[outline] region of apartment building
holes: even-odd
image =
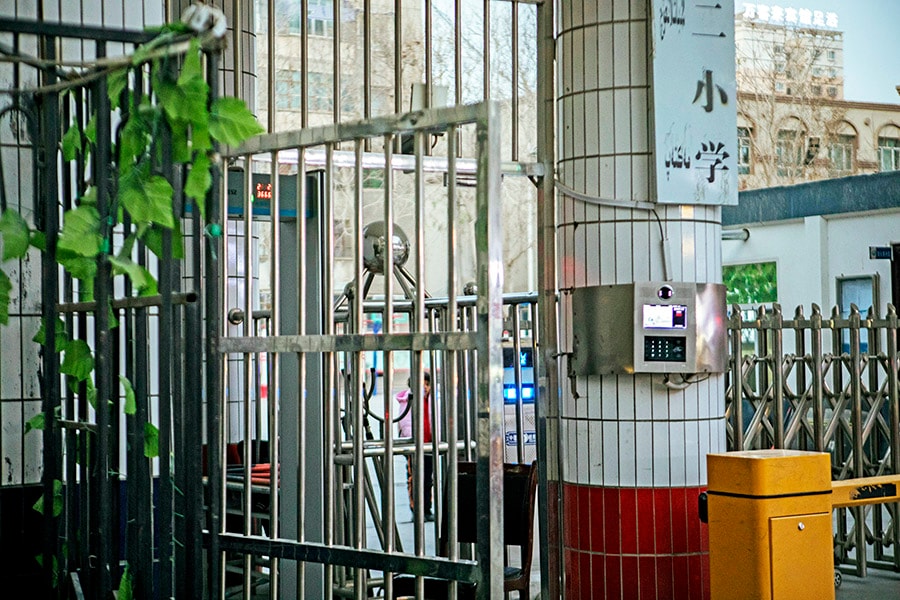
[[[900,169],[900,109],[899,105],[846,100],[844,93],[844,37],[837,14],[810,9],[746,3],[735,16],[736,64],[738,94],[739,184],[741,189],[753,189]]]

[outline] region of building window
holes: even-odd
[[[308,35],[314,36],[333,37],[333,0],[308,0]],[[279,0],[276,10],[276,15],[283,15],[290,33],[295,34],[301,34],[301,0]]]
[[[823,92],[822,86],[818,85],[814,85],[812,86],[811,87],[811,95],[815,97],[819,97],[822,96]]]
[[[883,137],[879,137],[878,140],[880,163],[880,167],[881,171],[891,171],[900,170],[900,140],[895,138]]]
[[[751,143],[752,141],[750,128],[742,127],[738,127],[738,153],[737,157],[738,165],[738,171],[739,175],[750,174],[751,156]]]
[[[276,75],[276,83],[275,87],[276,97],[276,108],[283,110],[300,110],[301,106],[302,87],[300,79],[300,71],[277,70]]]
[[[828,50],[827,53],[827,60],[833,63],[836,59],[836,54],[835,50]]]
[[[851,135],[839,135],[831,144],[829,148],[829,156],[833,169],[837,174],[844,175],[850,175],[853,171],[853,158],[855,137]]]
[[[300,71],[282,69],[276,72],[276,108],[283,110],[301,110],[302,84]],[[308,109],[315,112],[330,112],[333,106],[331,95],[332,75],[328,74],[311,72],[309,76],[309,86]]]
[[[791,177],[796,175],[802,163],[804,149],[803,144],[804,136],[799,132],[792,130],[780,130],[777,137],[776,152],[777,174],[782,177]]]

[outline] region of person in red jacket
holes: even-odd
[[[429,522],[434,520],[432,509],[433,465],[433,457],[429,448],[425,447],[423,467],[424,473],[424,521]],[[399,437],[412,437],[412,410],[407,410],[407,406],[412,394],[412,389],[407,389],[399,392],[396,396],[401,414],[406,413],[399,421]],[[428,445],[432,442],[430,411],[431,397],[431,380],[430,373],[426,371],[424,375],[424,397],[423,405],[424,409],[423,442]],[[407,455],[407,485],[410,509],[415,513],[414,474],[413,455]],[[411,384],[408,379],[408,388]]]

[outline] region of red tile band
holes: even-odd
[[[706,487],[676,488],[614,488],[563,483],[563,531],[565,587],[567,599],[672,600],[709,600],[708,533],[698,514],[698,496]]]

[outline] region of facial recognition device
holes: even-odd
[[[573,366],[576,375],[626,374],[635,373],[702,373],[725,372],[727,365],[727,328],[725,288],[722,284],[679,282],[636,282],[632,283],[575,288],[572,293],[574,349]]]

